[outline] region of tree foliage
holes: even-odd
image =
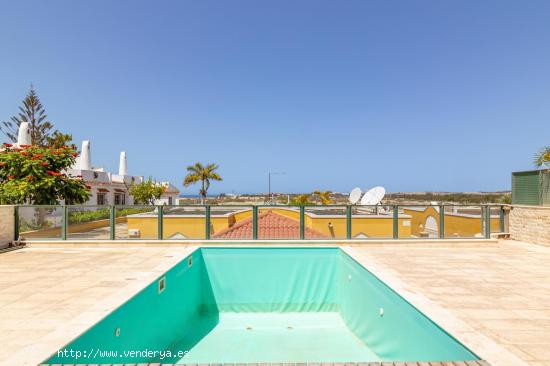
[[[77,149],[76,145],[72,144],[72,136],[71,134],[67,134],[61,133],[62,132],[56,130],[54,133],[46,137],[47,145],[47,146],[55,148],[59,148],[63,146],[71,146],[74,150],[78,150]]]
[[[159,199],[164,192],[165,188],[153,181],[152,177],[150,177],[146,180],[138,184],[132,183],[129,188],[129,194],[133,196],[135,204],[149,204],[153,205],[157,199]]]
[[[199,182],[201,182],[201,187],[199,191],[199,194],[201,198],[201,202],[203,205],[206,199],[207,192],[210,186],[211,181],[222,181],[221,176],[215,171],[220,167],[216,164],[212,163],[205,166],[199,162],[198,162],[193,165],[186,168],[188,172],[184,179],[183,185],[187,187],[192,184]]]
[[[482,193],[454,193],[425,192],[421,193],[390,193],[386,194],[385,198],[394,201],[397,203],[407,203],[412,202],[429,204],[429,202],[434,201],[445,203],[475,204],[496,203],[504,202],[509,199],[510,193],[508,192]]]
[[[290,202],[291,205],[310,205],[314,204],[310,201],[311,195],[309,194],[300,194],[295,196],[294,196]]]
[[[332,196],[332,191],[323,191],[317,190],[313,192],[313,195],[317,197],[323,205],[327,205],[332,203],[331,194]]]
[[[550,166],[550,146],[546,146],[537,152],[536,156],[535,154],[534,162],[537,167]]]
[[[16,147],[5,143],[0,151],[0,204],[21,204],[25,203],[38,204],[55,204],[62,200],[73,203],[83,203],[89,198],[90,194],[85,184],[80,177],[67,176],[63,172],[74,164],[77,154],[75,150],[67,146],[56,148],[43,147],[32,145]]]
[[[40,100],[32,84],[30,89],[19,108],[19,112],[8,120],[0,123],[0,130],[5,134],[7,138],[13,142],[17,142],[18,129],[22,122],[29,122],[30,135],[33,145],[42,146],[48,146],[58,148],[71,144],[72,136],[68,134],[64,134],[57,130],[53,130],[54,125],[48,120],[45,109]]]

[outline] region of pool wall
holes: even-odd
[[[119,351],[140,349],[181,351],[190,349],[218,324],[219,312],[338,312],[350,330],[384,361],[421,361],[474,360],[476,356],[345,253],[337,248],[201,248],[192,253],[192,264],[187,259],[179,263],[165,274],[165,289],[159,293],[159,279],[147,287],[71,343],[65,348],[89,352],[93,349]],[[159,357],[123,359],[107,355],[93,359],[93,363],[132,362],[159,362]],[[60,357],[56,354],[46,363],[82,363],[82,359]],[[161,359],[165,362],[176,362],[179,357]]]

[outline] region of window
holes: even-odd
[[[106,193],[99,193],[98,191],[97,196],[97,205],[105,205],[107,204],[107,200]]]
[[[168,197],[168,205],[173,205],[173,198],[172,197]]]
[[[117,205],[125,205],[126,203],[126,197],[125,193],[115,193],[114,198],[114,204]]]

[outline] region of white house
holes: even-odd
[[[119,167],[118,174],[107,172],[102,168],[94,168],[91,163],[90,141],[83,141],[81,154],[72,168],[67,170],[67,174],[73,176],[81,176],[90,191],[91,195],[89,200],[83,205],[133,205],[133,198],[128,192],[129,187],[133,183],[139,184],[143,181],[143,177],[130,175],[127,172],[127,161],[125,152],[120,152]]]
[[[91,194],[89,200],[83,204],[87,206],[104,205],[134,205],[133,197],[128,192],[129,188],[132,183],[139,184],[144,181],[143,176],[134,176],[128,174],[126,152],[120,152],[118,174],[107,172],[102,168],[93,168],[91,161],[91,156],[90,141],[86,140],[82,142],[82,150],[73,167],[67,169],[66,174],[75,177],[81,177],[85,183]],[[158,182],[157,184],[161,185],[166,188],[160,199],[156,200],[155,204],[160,205],[171,205],[175,204],[180,192],[176,187],[169,182]],[[18,138],[15,146],[32,145],[29,122],[22,122],[18,131]]]
[[[105,172],[103,168],[96,168],[92,167],[91,162],[90,141],[83,141],[81,154],[77,160],[74,167],[66,172],[72,176],[81,176],[90,190],[91,197],[84,205],[134,205],[133,197],[128,192],[129,188],[132,183],[138,184],[144,181],[143,176],[134,176],[128,174],[126,152],[120,152],[118,174]],[[155,205],[172,205],[176,204],[176,200],[179,196],[180,192],[174,185],[169,182],[156,182],[165,188],[164,192],[159,199],[155,201]]]
[[[155,201],[155,205],[176,205],[177,203],[177,199],[179,196],[180,192],[177,187],[176,187],[172,184],[169,182],[158,182],[157,184],[161,185],[164,189],[164,191],[160,198]]]

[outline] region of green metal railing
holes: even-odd
[[[229,239],[247,239],[258,240],[273,239],[314,240],[325,239],[343,240],[358,239],[440,239],[474,237],[490,239],[492,232],[505,232],[505,205],[434,205],[404,204],[398,205],[358,206],[346,205],[302,206],[270,205],[237,206],[219,205],[155,206],[43,206],[23,205],[15,207],[15,239],[36,240],[50,239],[57,240],[143,239],[150,240],[183,239],[216,240]],[[270,212],[278,212],[277,219],[272,222],[267,218]],[[229,232],[238,228],[241,236],[230,236]],[[277,237],[277,230],[283,233],[286,237]],[[470,226],[469,230],[461,229],[466,223]]]

